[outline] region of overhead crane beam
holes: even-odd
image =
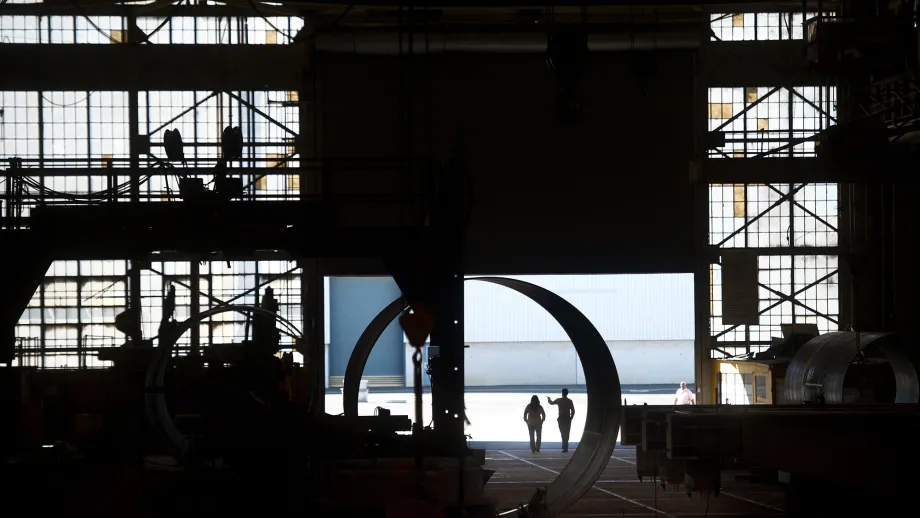
[[[54,242],[54,259],[108,259],[147,256],[153,251],[170,250],[206,254],[219,249],[230,257],[236,252],[249,255],[258,250],[286,250],[296,257],[368,257],[401,254],[403,250],[417,247],[418,240],[425,240],[428,233],[425,229],[409,227],[369,227],[333,226],[335,216],[321,204],[306,204],[283,202],[231,202],[221,206],[208,204],[200,206],[177,203],[113,203],[96,206],[47,206],[33,209],[29,230],[10,231],[8,237],[15,235],[17,246],[46,250]]]
[[[800,11],[804,8],[815,9],[820,0],[788,0],[771,2],[763,0],[713,0],[709,1],[691,0],[590,0],[554,2],[553,6],[558,10],[578,9],[583,6],[603,8],[688,8],[737,13],[752,12],[791,12]],[[400,2],[393,0],[364,0],[358,4],[340,0],[283,0],[276,3],[255,2],[257,6],[268,15],[274,15],[278,13],[315,12],[322,9],[330,11],[351,6],[353,10],[409,7],[473,9],[511,9],[516,8],[532,10],[536,4],[526,0],[482,2],[465,2],[456,0],[435,2]],[[8,6],[16,12],[41,13],[83,12],[94,15],[119,9],[121,14],[131,11],[148,16],[165,16],[175,7],[168,2],[157,5],[119,5],[119,0],[93,0],[91,4],[77,10],[72,0],[47,0],[42,4],[29,4]],[[229,0],[219,6],[182,6],[178,8],[182,16],[188,13],[214,13],[219,11],[222,16],[246,16],[254,13],[248,0]],[[825,11],[834,8],[839,2],[831,0],[824,0],[822,4]]]
[[[689,0],[620,0],[576,1],[571,0],[553,3],[553,7],[576,7],[587,6],[610,7],[618,6],[653,7],[702,7],[719,8],[723,10],[735,12],[752,12],[751,9],[770,10],[774,12],[778,10],[801,10],[804,4],[810,7],[817,5],[818,0],[766,2],[762,0],[715,0],[711,1]],[[492,8],[511,7],[531,8],[536,4],[525,0],[486,2],[468,2],[444,0],[437,2],[397,2],[393,0],[363,0],[360,5],[365,6],[388,7],[402,6],[436,7]],[[341,0],[285,0],[285,5],[349,5],[349,3]],[[834,3],[825,0],[824,5]]]
[[[0,49],[0,70],[16,71],[0,75],[0,90],[72,91],[76,90],[111,91],[161,90],[188,91],[229,90],[233,91],[298,90],[303,86],[303,69],[309,63],[304,45],[211,45],[207,44],[183,45],[169,44],[109,45],[63,44],[1,44]]]
[[[169,16],[184,17],[257,17],[258,13],[245,0],[236,4],[224,5],[175,5],[170,2],[151,4],[120,5],[114,0],[109,1],[101,0],[64,0],[63,3],[45,1],[41,3],[17,4],[4,4],[3,13],[7,15],[52,16],[124,16],[165,17]],[[264,5],[259,7],[259,11],[266,16],[303,16],[308,10],[301,6]]]

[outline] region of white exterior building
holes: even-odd
[[[518,276],[514,277],[543,287],[565,298],[589,318],[608,344],[622,385],[675,385],[681,381],[692,382],[694,374],[693,279],[691,274],[660,274],[656,275],[586,275]],[[466,386],[584,385],[583,372],[575,350],[561,326],[538,305],[512,290],[486,282],[467,282],[465,292]],[[407,347],[407,365],[411,366],[411,347]],[[411,377],[407,376],[407,384],[412,385]]]

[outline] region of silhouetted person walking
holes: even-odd
[[[530,439],[530,447],[532,452],[536,453],[540,451],[542,438],[542,426],[546,416],[543,407],[540,405],[538,396],[533,395],[530,403],[525,408],[524,415],[524,419],[528,427]]]
[[[568,452],[568,448],[569,436],[571,428],[571,423],[575,414],[574,403],[568,397],[568,389],[562,388],[562,397],[554,400],[547,396],[548,404],[558,406],[559,414],[558,423],[562,439],[562,452]]]

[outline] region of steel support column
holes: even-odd
[[[305,358],[305,363],[309,372],[311,392],[311,413],[315,415],[323,415],[325,411],[324,401],[325,389],[325,338],[324,315],[324,281],[319,262],[316,258],[308,258],[300,261],[301,269],[301,289],[304,339],[305,343],[300,349]]]
[[[432,271],[432,305],[437,320],[431,336],[431,345],[439,348],[440,358],[436,381],[432,388],[432,413],[435,427],[443,445],[449,451],[459,451],[464,445],[465,408],[464,403],[465,376],[464,371],[464,293],[463,246],[464,204],[463,200],[464,172],[462,164],[455,160],[446,167],[439,182],[438,215],[435,221],[433,244],[434,267]]]
[[[304,339],[306,343],[302,349],[309,373],[311,392],[311,412],[319,417],[325,413],[325,358],[324,279],[320,259],[310,257],[299,260],[301,268],[301,289]],[[320,157],[317,124],[319,119],[316,94],[316,80],[311,62],[314,48],[311,42],[295,46],[302,52],[301,71],[301,84],[298,90],[299,126],[296,131],[295,151],[301,161],[316,159]],[[319,181],[320,176],[314,169],[301,167],[298,172],[300,196],[304,202],[321,194],[324,188]]]
[[[708,218],[709,190],[707,184],[699,183],[694,186],[694,216],[696,220],[695,233],[697,244],[694,272],[694,313],[695,345],[694,352],[695,362],[694,379],[697,404],[713,404],[712,367],[711,350],[713,338],[710,325],[711,317],[711,264],[708,252]]]
[[[127,92],[128,98],[128,131],[129,141],[128,145],[130,161],[130,190],[131,198],[130,203],[135,206],[140,203],[140,171],[141,153],[148,151],[140,149],[139,120],[139,90],[134,86]],[[140,266],[142,262],[139,256],[131,256],[128,273],[128,310],[133,312],[137,322],[132,328],[131,340],[136,345],[140,344],[142,338],[141,323],[142,307]],[[127,67],[121,72],[126,76],[132,79],[137,79],[138,72],[137,63]],[[127,17],[128,27],[135,26],[137,17],[132,14]],[[136,81],[130,84],[137,85]]]
[[[465,414],[464,405],[464,346],[463,319],[464,297],[463,284],[465,275],[463,267],[464,235],[463,167],[458,161],[454,161],[440,172],[435,195],[429,199],[431,232],[420,236],[410,247],[384,255],[386,265],[411,308],[423,302],[432,311],[435,321],[429,342],[431,347],[437,347],[439,360],[432,376],[432,419],[437,437],[438,451],[427,453],[453,456],[463,451]]]
[[[706,76],[702,73],[700,56],[709,46],[708,37],[701,37],[702,51],[694,57],[694,89],[692,99],[694,154],[694,164],[691,170],[691,179],[696,181],[693,187],[693,207],[695,251],[694,268],[694,327],[695,331],[694,352],[695,363],[694,378],[697,404],[710,404],[713,388],[711,383],[712,375],[710,316],[711,312],[711,265],[712,261],[709,239],[709,183],[699,178],[700,169],[706,161],[705,137],[708,131],[708,102]]]
[[[189,260],[190,270],[189,280],[190,298],[189,319],[195,319],[199,316],[200,310],[200,264],[198,260]],[[201,340],[200,331],[200,325],[196,326],[192,326],[190,330],[190,355],[196,356],[200,355]]]

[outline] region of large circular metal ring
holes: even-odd
[[[465,280],[493,283],[511,289],[527,297],[541,306],[560,324],[574,345],[583,368],[588,399],[585,428],[581,439],[569,463],[546,490],[546,506],[551,515],[562,512],[576,502],[594,485],[606,466],[615,448],[621,420],[622,404],[621,388],[615,364],[605,341],[587,317],[562,297],[542,287],[520,280],[497,277],[478,277]],[[379,337],[391,322],[407,309],[406,299],[400,298],[390,304],[372,320],[360,337],[346,367],[343,391],[344,413],[350,416],[358,415],[358,395],[361,377],[370,354]]]
[[[857,355],[873,346],[889,362],[894,376],[896,393],[894,403],[916,404],[920,399],[920,377],[906,347],[895,333],[837,331],[826,333],[810,340],[803,345],[788,364],[785,380],[784,394],[787,402],[801,402],[812,401],[819,392],[828,404],[845,404],[844,386],[848,370]]]
[[[243,305],[230,305],[208,309],[191,318],[177,324],[158,337],[157,351],[148,367],[145,383],[145,408],[148,421],[158,431],[173,455],[180,460],[188,454],[190,447],[188,440],[177,428],[168,409],[165,394],[165,377],[175,344],[184,333],[205,319],[218,314],[230,312],[268,316],[283,324],[297,336],[303,336],[293,323],[276,313],[257,306]]]

